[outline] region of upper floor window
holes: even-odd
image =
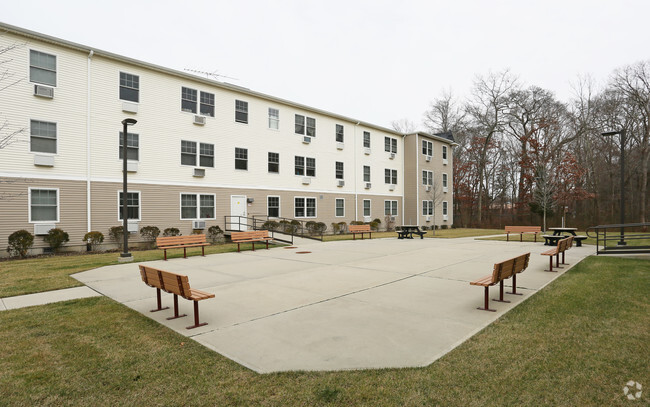
[[[343,125],[336,124],[336,142],[344,142],[344,129]]]
[[[197,90],[189,88],[182,87],[181,110],[185,112],[197,113]]]
[[[37,152],[57,154],[57,127],[56,123],[32,120],[30,122],[30,152]]]
[[[423,185],[433,185],[433,172],[431,171],[423,170],[422,173],[422,179]]]
[[[443,188],[447,188],[448,186],[448,175],[447,173],[443,173],[442,176],[442,184]]]
[[[30,82],[39,83],[51,86],[56,86],[56,56],[38,51],[30,50]]]
[[[197,162],[196,156],[197,150],[196,142],[181,140],[181,165],[188,165],[195,166]]]
[[[442,149],[442,159],[445,160],[447,159],[447,146],[444,146],[443,144]]]
[[[371,147],[371,143],[370,132],[364,131],[363,134],[363,147],[365,148],[369,148]]]
[[[130,74],[124,72],[120,72],[120,76],[119,99],[139,103],[139,76]]]
[[[443,201],[442,204],[442,214],[443,216],[447,216],[448,214],[448,203],[447,201]]]
[[[397,170],[385,169],[385,183],[388,184],[397,184]]]
[[[235,100],[235,121],[240,123],[244,123],[247,124],[248,122],[248,102],[239,100]]]
[[[127,192],[127,219],[136,220],[140,220],[140,192]],[[120,191],[118,197],[118,219],[121,220],[124,218],[122,216],[123,212],[123,193],[124,192]]]
[[[235,169],[247,170],[248,168],[247,164],[248,156],[247,149],[245,148],[235,148]]]
[[[335,165],[335,175],[336,179],[344,179],[344,163],[342,162],[336,162]]]
[[[200,114],[205,116],[214,117],[215,113],[215,98],[214,94],[205,92],[200,92]]]
[[[432,156],[433,154],[433,143],[431,142],[432,141],[422,140],[422,154],[426,155],[427,156]]]
[[[279,153],[268,152],[268,172],[271,173],[279,173]]]
[[[197,142],[189,141],[181,140],[181,164],[184,165],[197,166]],[[198,156],[199,156],[198,160],[199,166],[206,167],[214,167],[214,144],[199,143]]]
[[[397,139],[389,137],[385,137],[385,150],[386,152],[397,153]]]
[[[132,133],[127,133],[127,160],[139,161],[139,135]],[[119,132],[119,152],[118,154],[120,161],[123,157],[123,132]]]
[[[199,166],[204,167],[214,167],[214,144],[200,143],[199,150]]]
[[[30,222],[59,222],[59,214],[58,189],[30,189],[29,199],[30,217]]]
[[[279,110],[274,108],[269,108],[268,110],[269,120],[269,124],[268,122],[269,129],[279,130]]]
[[[315,158],[295,156],[295,175],[315,176]]]
[[[366,182],[370,182],[371,178],[370,166],[363,166],[363,181]]]
[[[295,134],[301,134],[306,135],[311,137],[315,137],[316,133],[316,123],[315,118],[307,117],[301,115],[295,114]]]
[[[181,194],[181,219],[215,219],[215,195],[211,194]]]

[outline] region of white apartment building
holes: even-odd
[[[35,253],[44,246],[42,235],[55,226],[70,233],[69,247],[86,247],[82,240],[86,232],[96,230],[107,236],[109,227],[121,225],[122,161],[122,121],[129,117],[138,121],[127,130],[128,187],[127,201],[130,227],[156,226],[160,228],[177,227],[184,234],[216,224],[225,229],[226,217],[231,215],[308,220],[331,223],[393,218],[396,224],[453,225],[453,186],[452,138],[421,133],[405,135],[386,128],[225,83],[210,80],[0,23],[0,49],[6,49],[1,67],[6,74],[0,85],[0,120],[3,136],[16,132],[10,143],[0,148],[0,247],[6,248],[8,235],[23,228],[35,234]],[[439,196],[432,200],[431,188],[439,185]],[[139,240],[136,232],[130,240]]]

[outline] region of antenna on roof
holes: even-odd
[[[235,80],[239,80],[239,79],[220,74],[219,74],[217,70],[210,72],[184,68],[184,70],[195,74],[202,75],[203,75],[208,79],[211,77],[216,80],[223,78]]]

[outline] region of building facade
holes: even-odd
[[[37,235],[35,249],[45,246],[41,236],[55,226],[70,233],[69,247],[86,247],[82,240],[85,232],[97,230],[107,235],[109,227],[121,225],[122,163],[122,120],[131,117],[138,122],[127,131],[128,188],[127,201],[129,224],[135,231],[143,226],[176,227],[184,234],[217,224],[224,230],[227,215],[282,217],[331,223],[393,218],[396,224],[452,225],[452,138],[421,133],[406,135],[382,127],[235,86],[168,69],[0,23],[0,49],[7,49],[2,67],[8,75],[0,85],[0,112],[4,136],[15,134],[0,150],[0,247],[6,247],[9,234],[23,228]],[[435,189],[444,199],[430,195]],[[137,232],[130,240],[138,240]]]

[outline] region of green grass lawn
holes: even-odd
[[[439,360],[424,368],[369,370],[334,372],[296,372],[259,375],[126,307],[104,297],[86,299],[0,312],[0,405],[23,406],[96,405],[319,406],[419,406],[438,405],[483,406],[521,405],[612,406],[648,405],[650,338],[650,261],[592,256],[581,262],[551,284]],[[644,384],[644,395],[636,404],[624,398],[622,388],[629,379]]]

